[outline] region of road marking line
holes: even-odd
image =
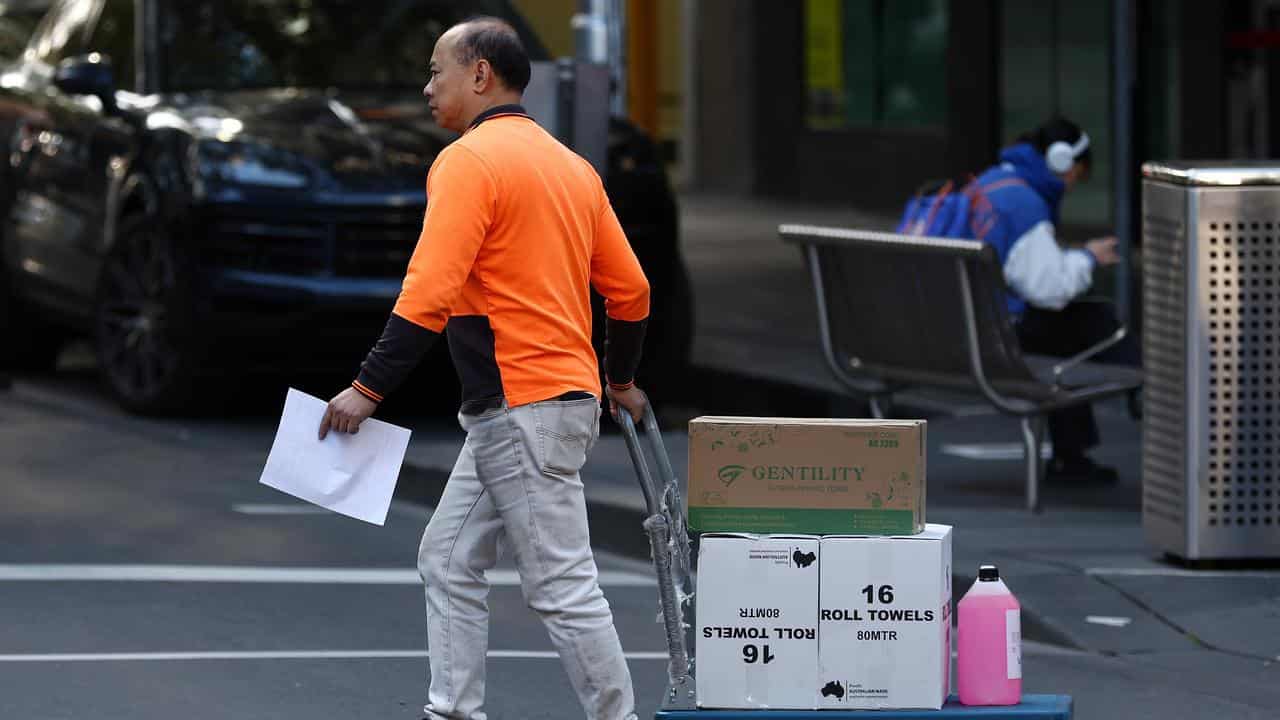
[[[295,503],[281,504],[257,503],[237,503],[230,506],[233,511],[241,514],[263,516],[316,515],[325,515],[338,518],[342,516],[326,508],[308,504]],[[398,500],[393,500],[390,507],[390,512],[412,517],[430,518],[431,508],[426,507]]]
[[[261,504],[240,503],[231,505],[234,512],[250,515],[319,515],[332,514],[332,511],[317,506],[300,504]]]
[[[969,444],[942,444],[941,453],[970,460],[985,461],[1004,461],[1021,460],[1024,456],[1024,449],[1021,443],[973,443]],[[1044,443],[1041,447],[1041,458],[1046,461],[1052,457],[1052,446]]]
[[[267,660],[292,659],[412,659],[429,657],[427,650],[318,650],[314,651],[241,651],[125,653],[68,653],[8,654],[0,655],[0,662],[15,663],[58,662],[180,661],[193,660]],[[554,651],[490,650],[487,654],[488,658],[507,659],[558,659],[559,655]],[[625,652],[625,657],[630,660],[666,660],[669,656],[664,652]]]
[[[12,564],[0,565],[0,581],[70,581],[269,583],[392,585],[420,585],[422,581],[416,569],[267,567],[254,566],[145,565]],[[599,575],[600,585],[614,587],[649,587],[656,583],[652,577],[637,573],[622,571],[602,571]],[[521,583],[515,570],[496,569],[486,572],[492,586],[517,586]]]
[[[1087,623],[1116,628],[1124,628],[1132,623],[1132,618],[1117,616],[1100,616],[1090,615],[1085,618]]]
[[[1233,571],[1225,570],[1217,571],[1199,570],[1179,568],[1160,568],[1087,568],[1084,574],[1092,576],[1164,577],[1206,578],[1257,578],[1280,579],[1280,571],[1269,571],[1265,570],[1255,571]]]
[[[1021,642],[1021,651],[1023,656],[1072,656],[1086,654],[1085,651],[1023,639]],[[951,658],[958,658],[958,651],[953,647]]]
[[[554,651],[531,651],[509,650],[489,650],[486,657],[505,659],[559,659],[559,655]],[[633,652],[624,652],[624,658],[632,660],[666,660],[670,658],[667,652],[647,651],[637,651]]]

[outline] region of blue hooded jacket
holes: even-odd
[[[1004,183],[985,193],[997,217],[997,221],[983,239],[995,247],[1000,263],[1004,265],[1014,244],[1037,224],[1046,221],[1057,226],[1060,204],[1066,188],[1064,182],[1050,170],[1043,155],[1028,143],[1019,143],[1004,149],[1000,155],[1000,163],[983,172],[977,179],[978,186],[985,188],[1003,180],[1020,179],[1021,183]],[[1026,308],[1027,302],[1011,292],[1008,297],[1009,309],[1014,316],[1020,316]]]

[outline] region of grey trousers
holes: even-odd
[[[599,433],[600,405],[594,398],[571,401],[549,401],[493,410],[480,416],[459,415],[467,436],[440,502],[428,524],[420,545],[418,565],[425,587],[431,679],[426,712],[428,718],[484,720],[485,662],[488,645],[488,584],[485,572],[497,564],[500,542],[513,552],[526,604],[542,619],[589,720],[625,720],[635,718],[632,682],[609,607],[598,584],[597,569],[591,549],[583,488],[579,472]]]

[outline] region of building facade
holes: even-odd
[[[814,199],[894,212],[924,180],[973,174],[994,161],[1000,148],[1056,112],[1083,124],[1094,142],[1094,176],[1064,204],[1064,222],[1092,230],[1132,222],[1138,167],[1142,161],[1180,157],[1263,157],[1280,147],[1280,107],[1268,112],[1273,87],[1280,89],[1280,3],[1267,0],[807,0],[695,0],[686,21],[694,23],[692,124],[683,135],[696,159],[690,185],[707,190]]]

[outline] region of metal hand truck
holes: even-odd
[[[651,455],[656,462],[658,481],[654,479],[631,416],[625,409],[619,408],[618,419],[646,502],[647,516],[643,524],[650,541],[652,559],[657,577],[662,621],[664,625],[668,650],[669,702],[683,694],[690,700],[693,695],[692,670],[687,641],[689,634],[684,619],[684,608],[693,600],[695,581],[691,558],[691,545],[687,530],[678,480],[672,468],[652,406],[647,403],[642,420]]]

